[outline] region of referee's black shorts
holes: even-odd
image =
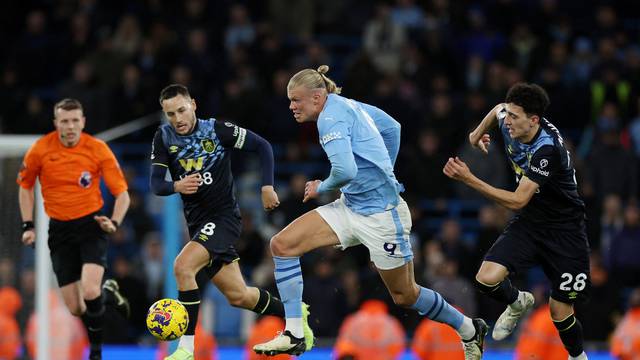
[[[590,251],[584,222],[569,226],[565,229],[553,229],[531,223],[517,216],[507,226],[501,235],[487,253],[484,260],[498,263],[506,267],[510,273],[516,273],[540,264],[545,274],[552,283],[551,297],[556,300],[567,303],[572,303],[588,299],[591,286],[590,278],[589,255]]]
[[[52,264],[55,273],[60,287],[67,285],[76,281],[80,280],[83,263],[92,263],[100,265],[106,268],[108,238],[106,233],[101,229],[99,224],[92,218],[99,213],[93,213],[80,218],[68,221],[62,221],[54,219],[50,219],[49,226],[49,236],[48,243],[50,251]]]

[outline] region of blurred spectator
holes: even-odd
[[[510,176],[510,171],[506,164],[501,151],[495,143],[486,155],[472,146],[467,139],[457,154],[465,162],[478,178],[499,188],[508,188],[508,176]],[[453,185],[455,191],[456,197],[467,200],[477,200],[484,201],[484,197],[476,191],[456,181]],[[446,158],[440,167],[442,168],[446,162]],[[452,152],[450,156],[456,155]],[[475,121],[480,121],[480,118]]]
[[[404,30],[402,26],[392,21],[390,7],[380,2],[376,7],[376,16],[366,24],[363,35],[363,46],[378,71],[388,74],[396,74],[399,69],[401,48],[404,46],[406,39]]]
[[[241,4],[233,4],[229,10],[229,24],[227,27],[225,35],[225,46],[228,51],[239,46],[250,46],[253,42],[256,36],[254,27],[251,21],[247,8]]]
[[[423,360],[439,359],[456,360],[464,360],[464,353],[460,341],[460,337],[455,330],[445,324],[434,321],[424,316],[413,337],[411,348],[418,359]]]
[[[252,272],[254,268],[258,266],[263,259],[263,254],[264,254],[267,242],[259,232],[255,225],[253,217],[249,211],[241,211],[242,215],[242,230],[239,238],[236,244],[236,250],[242,262],[241,271],[248,278]]]
[[[610,265],[609,262],[611,258],[611,251],[612,239],[620,233],[624,226],[624,219],[622,202],[619,196],[614,194],[609,194],[604,197],[602,206],[603,208],[600,220],[600,235],[590,239],[590,244],[593,249],[599,249],[605,262],[605,264],[609,269]]]
[[[629,309],[617,326],[611,340],[611,353],[617,358],[621,360],[638,360],[640,353],[640,288],[636,288],[631,293],[629,300]]]
[[[438,238],[440,242],[444,256],[449,259],[467,259],[471,258],[471,253],[469,248],[463,240],[461,224],[456,219],[447,219],[442,224]],[[459,270],[461,275],[469,279],[474,278],[477,269],[476,269],[475,264],[465,261],[459,264]],[[466,312],[471,309],[465,308]]]
[[[19,356],[22,346],[19,326],[16,320],[16,315],[22,304],[21,296],[15,288],[3,285],[0,289],[0,304],[3,304],[0,308],[0,331],[2,335],[0,338],[0,359],[13,360]]]
[[[542,51],[538,37],[532,31],[528,24],[524,23],[517,23],[510,36],[509,42],[504,50],[502,50],[501,58],[505,65],[516,68],[522,72],[526,78],[533,78],[536,69],[539,67],[542,60]]]
[[[421,8],[417,5],[416,5],[414,0],[396,0],[396,5],[392,7],[390,15],[392,20],[394,23],[410,30],[416,30],[422,28],[424,25],[424,14]]]
[[[635,112],[636,116],[631,120],[628,129],[628,135],[630,139],[631,144],[630,144],[633,151],[636,157],[640,159],[640,96],[637,96],[635,102],[636,108]]]
[[[637,204],[631,203],[625,207],[624,216],[624,226],[620,233],[613,237],[611,244],[610,259],[609,261],[613,278],[618,282],[624,286],[640,286],[640,210]]]
[[[324,337],[335,337],[342,321],[347,314],[346,312],[347,308],[345,291],[342,287],[342,283],[336,273],[334,265],[326,256],[322,256],[312,263],[313,273],[306,275],[305,280],[306,284],[304,294],[305,302],[309,305],[312,310],[309,316],[309,324],[313,328],[315,336]],[[337,250],[329,248],[320,250],[329,253]]]
[[[82,360],[85,348],[89,345],[85,329],[80,319],[71,315],[56,290],[49,291],[49,320],[52,325],[49,330],[49,358],[52,360]],[[37,359],[37,345],[36,341],[37,329],[39,325],[37,314],[34,312],[29,318],[27,329],[25,333],[25,343],[28,354],[32,359]]]
[[[617,116],[616,107],[611,103],[606,103],[603,109],[602,115],[598,122],[597,138],[588,160],[589,172],[586,179],[593,188],[594,193],[599,201],[607,194],[616,194],[624,201],[635,198],[637,187],[636,160],[630,152],[621,146],[619,132],[619,120]]]
[[[454,305],[463,309],[465,314],[472,318],[476,316],[476,291],[472,283],[466,278],[461,277],[458,273],[459,262],[451,258],[447,258],[436,270],[435,276],[432,280],[430,288],[441,294],[446,301]]]
[[[401,168],[398,176],[408,190],[420,199],[425,199],[434,200],[448,197],[452,193],[449,191],[451,183],[442,172],[442,168],[446,162],[447,158],[447,154],[441,149],[441,138],[432,129],[425,129],[420,132],[415,149],[415,151],[410,151],[403,160],[406,165]]]
[[[10,258],[6,257],[2,257],[0,260],[0,288],[5,287],[16,287],[17,279],[16,265],[14,261]]]
[[[334,349],[334,353],[338,360],[353,360],[357,359],[380,360],[397,359],[405,349],[405,334],[401,322],[387,314],[387,305],[379,300],[366,300],[356,313],[347,317],[341,327]]]
[[[134,16],[130,14],[126,14],[120,18],[120,20],[113,37],[113,50],[128,59],[138,52],[142,42],[142,35],[139,24],[138,19]]]
[[[305,213],[314,209],[318,206],[317,200],[313,199],[305,203],[301,202],[304,196],[305,184],[310,179],[304,174],[300,173],[296,173],[291,175],[289,183],[289,191],[286,197],[281,202],[280,206],[272,211],[271,216],[272,222],[276,228],[280,229],[289,224],[294,220]]]
[[[142,249],[140,259],[132,266],[140,272],[139,278],[144,281],[146,290],[146,298],[150,301],[161,298],[163,291],[163,286],[165,279],[165,272],[163,260],[163,248],[160,232],[153,231],[146,234],[142,242]]]
[[[314,9],[315,5],[312,0],[271,0],[268,2],[270,19],[276,31],[284,36],[290,36],[294,40],[304,41],[311,37],[315,21],[315,16]]]

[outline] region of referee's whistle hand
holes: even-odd
[[[101,229],[105,232],[109,234],[113,233],[117,230],[116,227],[111,220],[111,219],[105,216],[94,216],[94,220],[98,223]]]
[[[30,246],[34,244],[35,242],[36,235],[34,230],[30,229],[23,232],[21,240],[22,242],[25,246]]]

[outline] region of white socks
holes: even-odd
[[[569,356],[569,360],[588,360],[586,353],[583,351],[581,354],[576,357]]]
[[[194,341],[195,335],[185,335],[180,338],[178,347],[185,348],[183,349],[190,351],[192,354],[194,351]]]
[[[286,318],[286,325],[285,329],[289,331],[294,337],[298,338],[302,338],[304,337],[302,321],[302,318]]]
[[[460,327],[456,330],[460,336],[463,340],[469,340],[475,336],[476,331],[471,318],[464,316],[463,321],[463,322]]]

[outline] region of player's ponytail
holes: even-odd
[[[325,75],[330,68],[326,65],[320,65],[317,70],[311,69],[305,69],[300,71],[293,76],[288,83],[287,88],[289,90],[298,86],[304,86],[309,89],[326,89],[327,93],[341,94],[341,90],[332,79]]]

